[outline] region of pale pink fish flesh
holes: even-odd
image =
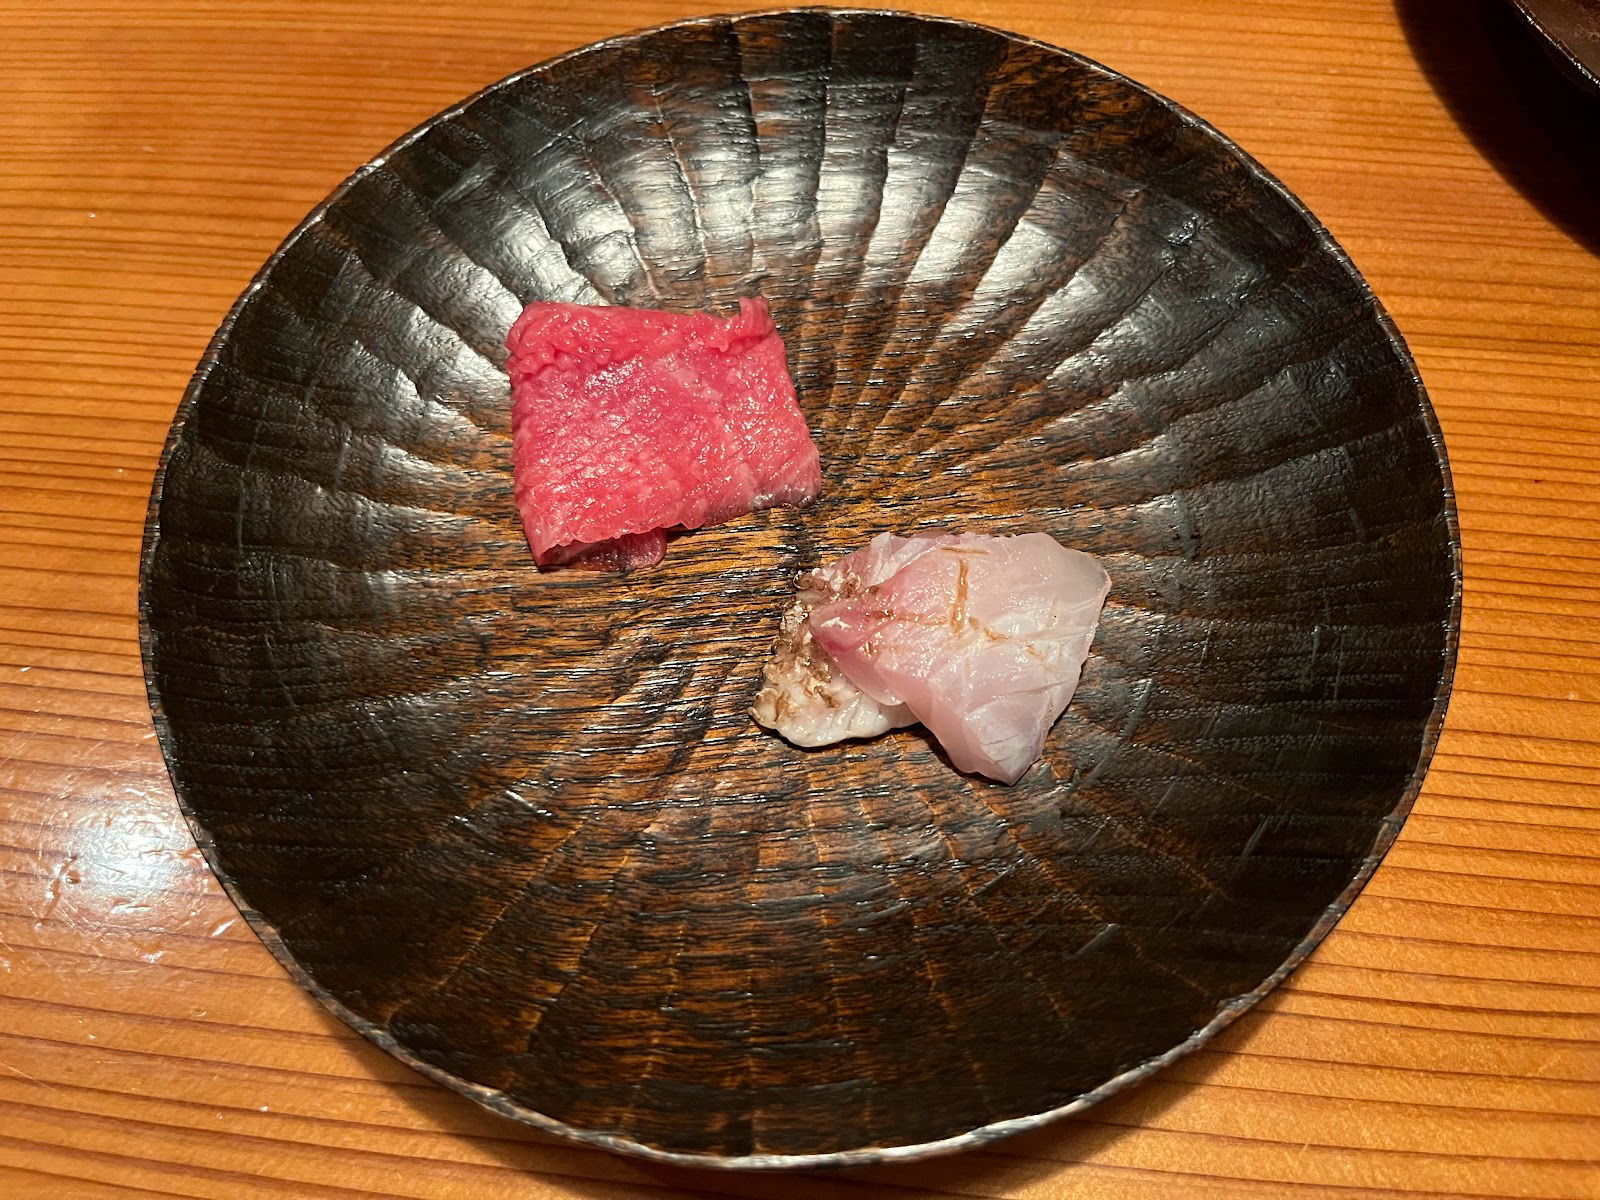
[[[939,533],[904,538],[880,534],[868,546],[802,578],[799,597],[785,620],[754,711],[758,720],[794,743],[807,746],[877,734],[915,719],[929,728],[957,768],[1013,784],[1039,758],[1049,731],[1073,696],[1111,581],[1094,558],[1039,533],[1008,537]]]
[[[869,738],[917,721],[905,705],[882,705],[865,694],[840,672],[816,643],[806,619],[816,605],[852,594],[887,577],[886,568],[892,569],[892,561],[883,557],[869,561],[853,555],[802,575],[797,582],[797,597],[783,615],[771,655],[764,667],[764,683],[750,711],[759,723],[776,731],[793,744],[813,748],[853,738]],[[869,571],[865,578],[855,573],[857,569]]]

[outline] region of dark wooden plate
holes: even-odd
[[[1574,81],[1594,92],[1600,92],[1600,0],[1512,0],[1519,13],[1550,54]]]
[[[966,1147],[1082,1108],[1203,1042],[1286,976],[1346,909],[1410,809],[1441,722],[1456,639],[1459,575],[1444,447],[1411,358],[1369,290],[1319,223],[1244,153],[1188,112],[1098,65],[1040,43],[958,22],[861,11],[806,10],[689,22],[588,47],[499,83],[410,133],[341,186],[273,255],[217,334],[178,413],[154,493],[143,569],[142,628],[155,721],[181,803],[212,866],[271,951],[337,1014],[404,1061],[503,1114],[589,1142],[658,1158],[733,1166],[820,1166]],[[824,500],[681,537],[661,566],[622,577],[534,572],[513,511],[502,337],[522,303],[538,296],[698,308],[769,295],[825,462]],[[917,732],[805,753],[755,728],[745,713],[793,574],[883,531],[932,526],[1049,533],[1102,556],[1116,583],[1081,690],[1036,770],[1012,789],[957,775]]]

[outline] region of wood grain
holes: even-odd
[[[8,104],[0,107],[0,487],[0,1141],[0,1182],[10,1195],[379,1196],[924,1195],[1151,1197],[1182,1188],[1197,1196],[1600,1196],[1600,667],[1600,512],[1592,498],[1600,439],[1594,230],[1554,185],[1583,182],[1560,124],[1524,107],[1530,78],[1493,17],[1420,3],[993,3],[947,9],[1084,51],[1196,109],[1262,159],[1327,222],[1396,317],[1421,365],[1452,452],[1468,583],[1456,696],[1434,768],[1402,839],[1337,931],[1288,985],[1211,1047],[1082,1119],[950,1161],[817,1179],[709,1178],[549,1142],[480,1113],[367,1047],[303,996],[236,920],[179,821],[148,725],[135,642],[134,579],[148,475],[189,371],[242,282],[305,211],[380,144],[485,82],[594,37],[690,13],[689,5],[600,3],[571,14],[486,5],[74,4],[0,10]],[[1491,102],[1461,99],[1463,77]]]

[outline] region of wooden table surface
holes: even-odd
[[[1599,106],[1557,78],[1500,5],[1410,0],[973,0],[939,8],[1080,50],[1189,105],[1233,136],[1309,203],[1353,255],[1413,346],[1445,430],[1458,491],[1467,580],[1459,671],[1445,734],[1415,812],[1376,878],[1308,965],[1215,1044],[1082,1118],[954,1159],[832,1176],[726,1176],[658,1167],[559,1143],[493,1117],[391,1062],[305,998],[245,927],[210,875],[176,809],[149,721],[136,639],[136,568],[151,471],[189,372],[229,304],[276,242],[345,174],[415,122],[505,73],[595,38],[697,11],[685,0],[595,0],[583,5],[342,0],[0,0],[0,904],[0,1197],[343,1196],[636,1198],[701,1194],[779,1198],[960,1195],[1035,1197],[1600,1197],[1600,287]]]

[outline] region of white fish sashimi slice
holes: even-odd
[[[864,693],[839,671],[825,652],[815,643],[807,618],[813,606],[860,584],[850,573],[837,571],[844,560],[802,578],[800,595],[784,614],[772,656],[764,666],[764,683],[750,711],[757,721],[800,747],[816,747],[854,738],[868,738],[915,723],[916,719],[903,704],[881,704]]]
[[[880,702],[862,692],[817,645],[806,618],[817,605],[861,593],[886,581],[903,567],[945,541],[954,541],[953,535],[927,535],[909,539],[883,533],[867,547],[802,575],[797,582],[797,599],[784,614],[771,658],[764,667],[764,684],[750,711],[757,721],[798,746],[815,747],[853,738],[868,738],[917,722],[909,709],[895,701]]]
[[[929,728],[958,768],[1012,783],[1040,756],[1046,736],[1074,694],[1111,581],[1092,556],[1066,548],[1044,533],[1008,537],[938,534],[901,538],[885,534],[835,564],[810,573],[796,606],[810,615],[786,617],[798,644],[810,637],[834,687],[841,676],[899,723],[906,712]],[[807,733],[826,734],[821,721]]]
[[[879,702],[902,702],[929,728],[958,768],[1014,783],[1039,756],[1048,733],[1074,693],[1111,581],[1092,556],[1065,548],[1044,533],[1001,538],[970,534],[942,540],[866,591],[815,605],[809,620],[813,637],[850,681]]]

